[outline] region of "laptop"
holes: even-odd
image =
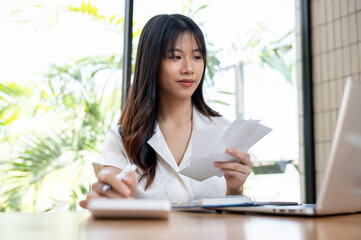
[[[316,204],[304,204],[293,206],[280,206],[272,205],[231,207],[221,208],[214,208],[217,210],[248,213],[260,213],[280,215],[293,215],[316,216],[331,215],[361,212],[361,83],[348,77],[346,80],[336,127],[329,157],[326,169],[324,180],[318,196]]]

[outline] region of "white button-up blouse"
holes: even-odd
[[[226,182],[224,178],[215,176],[200,182],[178,173],[190,164],[190,158],[192,147],[198,147],[192,145],[192,134],[185,153],[179,166],[177,164],[159,128],[157,123],[154,135],[148,140],[148,144],[155,150],[157,158],[157,166],[155,178],[150,187],[145,191],[146,180],[139,181],[140,175],[137,176],[138,182],[134,198],[167,198],[173,201],[182,201],[201,198],[220,197],[226,195]],[[101,154],[93,163],[96,175],[103,166],[113,166],[122,169],[131,161],[127,155],[121,135],[119,133],[119,126],[111,129],[106,137]],[[223,117],[211,117],[211,120],[206,117],[193,108],[193,130],[204,130],[228,126],[231,123]]]

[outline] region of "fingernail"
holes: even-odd
[[[214,166],[218,167],[219,165],[220,164],[216,162],[215,161]]]
[[[233,153],[233,149],[231,148],[227,148],[228,153]]]

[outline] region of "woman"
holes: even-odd
[[[92,190],[88,195],[88,199],[103,197],[112,198],[168,198],[172,200],[184,200],[208,197],[216,197],[242,194],[244,182],[251,171],[252,165],[249,154],[228,148],[226,152],[236,158],[239,162],[216,162],[215,166],[226,174],[221,179],[215,176],[201,182],[189,178],[178,173],[182,169],[189,165],[191,148],[196,146],[192,146],[192,131],[200,129],[211,129],[228,126],[230,122],[223,118],[206,104],[203,97],[202,90],[206,65],[206,49],[203,35],[199,27],[190,18],[177,14],[172,15],[158,15],[149,20],[145,26],[140,37],[135,66],[134,79],[128,98],[121,115],[118,126],[112,129],[107,136],[102,153],[93,165],[98,179],[92,186]],[[130,163],[134,163],[138,168],[136,172],[131,172],[120,182],[115,176]],[[105,184],[111,185],[111,189],[107,191],[102,190]],[[86,201],[82,201],[81,206],[86,207]]]

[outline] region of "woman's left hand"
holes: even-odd
[[[227,184],[227,195],[239,195],[243,193],[243,185],[249,175],[250,175],[253,164],[248,153],[245,153],[235,149],[231,148],[226,148],[226,152],[240,161],[238,162],[215,162],[214,165],[215,167],[220,168],[221,171],[225,173],[224,177],[225,177]]]

